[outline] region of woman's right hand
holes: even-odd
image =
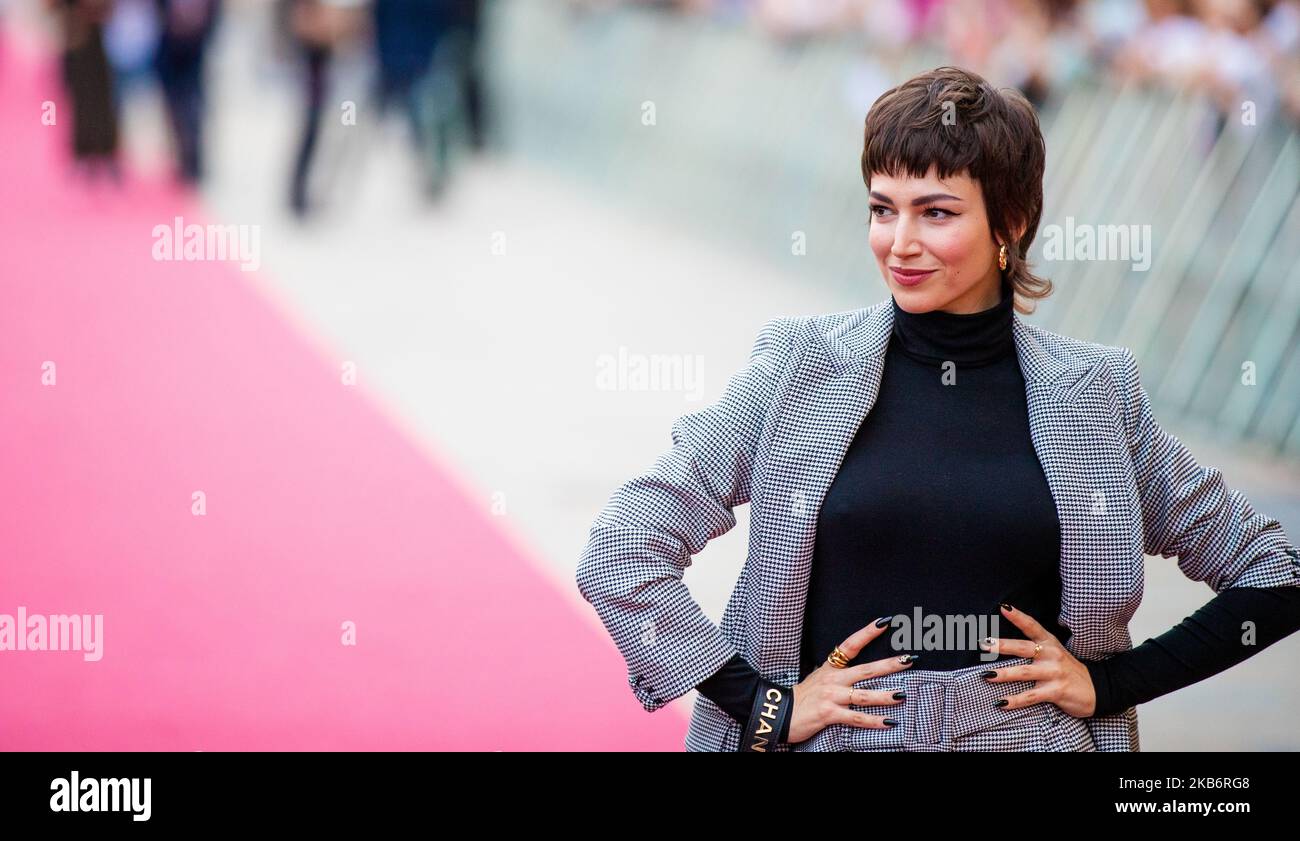
[[[844,668],[836,668],[827,661],[793,687],[794,703],[788,737],[789,743],[798,743],[808,739],[832,723],[875,729],[886,729],[895,725],[886,724],[890,717],[854,711],[850,706],[883,706],[904,704],[906,698],[894,698],[895,690],[875,690],[855,689],[852,684],[866,679],[894,673],[910,668],[913,661],[912,655],[900,655]],[[869,643],[888,628],[891,617],[883,617],[853,634],[839,646],[850,662]]]

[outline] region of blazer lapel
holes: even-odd
[[[830,334],[808,336],[808,351],[793,372],[786,399],[775,421],[773,437],[762,475],[756,478],[769,492],[755,496],[750,505],[759,504],[764,508],[751,510],[751,519],[759,524],[762,611],[772,631],[758,641],[758,670],[790,685],[799,680],[800,645],[817,522],[823,499],[857,430],[875,402],[879,388],[893,315],[890,299],[881,304],[858,312]],[[810,322],[805,329],[817,331]]]
[[[751,515],[759,526],[762,610],[769,630],[758,643],[758,663],[761,673],[791,685],[798,681],[801,637],[818,517],[825,496],[858,429],[877,399],[893,320],[892,299],[855,312],[829,331],[808,337],[809,350],[793,372],[787,396],[776,419],[767,459],[756,478],[768,492],[754,497]],[[1098,377],[1102,367],[1075,359],[1050,334],[1024,323],[1017,312],[1013,321],[1017,356],[1025,379],[1031,437],[1061,519],[1062,610],[1058,620],[1073,633],[1067,646],[1079,657],[1097,657],[1117,650],[1118,641],[1106,632],[1108,625],[1094,621],[1099,610],[1123,610],[1132,598],[1132,539],[1116,539],[1135,499],[1126,499],[1122,431],[1116,434],[1114,416]],[[1139,570],[1143,558],[1139,541],[1137,555]]]

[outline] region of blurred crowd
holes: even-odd
[[[1212,107],[1219,127],[1247,112],[1256,124],[1278,116],[1300,126],[1300,0],[781,0],[526,0],[552,3],[575,14],[599,14],[634,5],[667,14],[701,16],[747,26],[790,46],[835,39],[848,43],[874,68],[899,67],[904,56],[921,49],[1022,91],[1040,108],[1084,77],[1100,76],[1189,93]],[[485,145],[479,45],[482,0],[271,0],[281,41],[300,67],[300,129],[286,191],[289,206],[300,215],[314,206],[309,184],[324,114],[333,114],[330,67],[340,51],[369,50],[375,67],[374,102],[408,121],[421,164],[424,190],[435,199],[446,187],[454,136],[466,137],[475,151]],[[62,38],[62,69],[74,113],[73,148],[80,169],[118,179],[118,106],[123,89],[147,81],[159,85],[167,111],[178,178],[197,183],[204,174],[205,59],[221,19],[223,0],[43,0]],[[888,71],[881,69],[863,88],[880,90]]]
[[[967,67],[1000,85],[1016,86],[1040,107],[1083,74],[1104,74],[1201,95],[1228,119],[1249,103],[1258,121],[1276,114],[1300,125],[1300,0],[901,0],[569,0],[571,7],[587,10],[636,5],[725,19],[754,27],[773,37],[792,42],[834,38],[850,39],[868,53],[888,58],[927,45],[949,56],[946,63]]]
[[[314,205],[308,186],[324,115],[338,111],[332,104],[330,65],[338,51],[371,49],[375,65],[374,99],[382,112],[397,111],[409,120],[427,193],[435,199],[444,191],[449,177],[453,128],[463,124],[471,148],[482,149],[484,133],[477,49],[481,0],[273,0],[278,39],[301,68],[301,127],[287,191],[289,205],[296,214],[306,215]],[[204,130],[207,107],[205,62],[222,16],[223,0],[43,0],[56,22],[62,48],[61,71],[73,112],[72,144],[75,164],[91,178],[105,176],[120,181],[118,107],[126,90],[143,83],[157,83],[166,109],[178,180],[193,184],[204,178]]]

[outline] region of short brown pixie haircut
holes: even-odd
[[[864,181],[869,187],[872,173],[923,178],[934,164],[939,178],[965,173],[980,184],[993,238],[1008,244],[1006,274],[1015,293],[1015,308],[1026,314],[1035,308],[1032,302],[1052,294],[1052,281],[1032,275],[1025,257],[1035,237],[1042,213],[1045,145],[1035,108],[1014,88],[997,89],[977,74],[954,66],[942,66],[915,76],[879,96],[866,115],[861,163]],[[1023,223],[1025,232],[1016,240],[1014,230]]]

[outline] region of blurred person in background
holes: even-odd
[[[155,80],[153,64],[160,35],[160,21],[155,0],[114,0],[113,11],[106,24],[104,32],[105,47],[111,64],[119,103],[124,103],[134,90],[144,86],[152,87]]]
[[[1078,5],[1074,0],[1011,0],[1008,28],[997,41],[991,52],[988,75],[994,82],[1019,88],[1035,107],[1041,109],[1047,104],[1053,92],[1067,85],[1082,71],[1086,61],[1086,45],[1077,21]]]
[[[1081,72],[1086,56],[1086,47],[1077,24],[1075,0],[961,0],[944,5],[940,17],[941,41],[958,64],[978,72],[998,84],[1016,86],[1037,109],[1045,105],[1054,89],[1066,83]]]
[[[1238,128],[1268,120],[1283,101],[1287,85],[1286,56],[1294,51],[1295,39],[1287,34],[1292,4],[1272,4],[1258,0],[1146,0],[1144,20],[1115,56],[1110,69],[1121,79],[1136,80],[1194,94],[1212,108],[1205,148],[1229,125]],[[1253,104],[1254,122],[1241,120],[1245,103]]]
[[[402,109],[408,119],[413,144],[421,154],[429,148],[427,110],[423,107],[421,83],[428,72],[437,31],[439,5],[437,0],[375,0],[374,9],[375,44],[379,70],[378,100],[381,113],[388,113],[395,107]]]
[[[1247,101],[1254,103],[1256,123],[1265,119],[1276,109],[1277,91],[1272,79],[1265,34],[1261,28],[1264,8],[1257,0],[1198,0],[1201,18],[1205,24],[1205,45],[1200,62],[1193,75],[1193,81],[1216,108],[1216,135],[1226,123],[1241,125],[1242,105]]]
[[[845,93],[848,112],[855,117],[868,109],[878,96],[894,84],[893,68],[901,64],[909,52],[916,49],[937,26],[938,14],[942,9],[942,0],[856,0],[853,25],[856,29],[858,49],[845,80]]]
[[[454,12],[447,42],[457,45],[455,49],[448,52],[448,65],[461,94],[461,102],[469,133],[469,143],[474,150],[481,151],[486,147],[486,116],[483,99],[481,35],[482,0],[461,0],[453,4]]]
[[[463,126],[468,144],[477,152],[485,147],[485,133],[479,48],[481,0],[441,0],[440,17],[429,73],[430,139],[433,144],[430,189],[435,196],[445,190],[453,167],[453,150],[459,128]]]
[[[477,54],[480,10],[478,0],[374,0],[374,29],[379,71],[378,99],[383,113],[399,106],[407,115],[415,148],[421,163],[426,194],[437,199],[445,190],[450,174],[452,138],[456,121],[468,114],[471,144],[481,149],[483,133]]]
[[[178,177],[183,183],[196,184],[203,175],[202,147],[205,100],[203,70],[205,57],[220,11],[220,0],[156,0],[160,18],[161,32],[155,60],[155,68],[162,88],[172,130],[178,165]]]
[[[1278,83],[1279,106],[1286,117],[1293,125],[1300,126],[1300,0],[1279,0],[1267,4],[1269,8],[1261,25],[1261,46],[1271,66],[1273,77]]]
[[[1176,87],[1189,83],[1196,71],[1204,41],[1204,25],[1192,15],[1189,0],[1145,0],[1146,18],[1118,52],[1111,68],[1121,78],[1151,81]]]
[[[301,54],[304,62],[303,90],[304,112],[303,127],[290,178],[290,207],[297,217],[305,216],[310,209],[309,190],[311,167],[318,141],[329,83],[330,60],[332,52],[345,43],[360,37],[366,22],[367,0],[283,0],[279,5],[282,23]]]
[[[851,0],[758,0],[754,10],[755,21],[763,30],[787,43],[795,43],[843,30],[850,23],[855,3]]]
[[[113,77],[103,39],[103,26],[112,11],[112,0],[47,0],[47,6],[57,17],[62,48],[61,63],[62,78],[70,98],[73,118],[72,139],[74,167],[87,177],[93,179],[102,174],[108,175],[117,183],[122,179],[118,158],[118,119]]]

